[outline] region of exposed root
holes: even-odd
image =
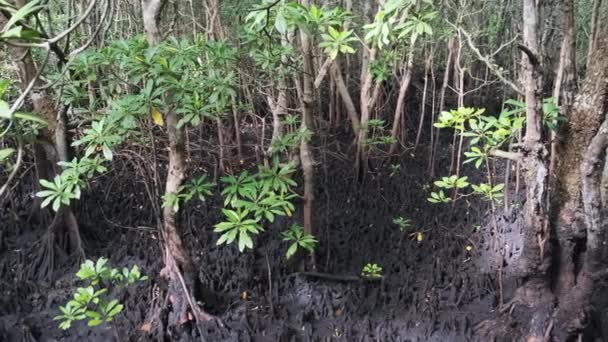
[[[28,278],[48,281],[52,280],[53,275],[59,260],[64,260],[69,254],[71,262],[79,263],[85,259],[84,250],[77,223],[75,216],[69,208],[61,208],[55,215],[53,220],[42,237],[32,248],[32,252],[34,261],[28,269]]]

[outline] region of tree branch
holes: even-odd
[[[512,89],[517,93],[523,95],[523,90],[519,88],[516,84],[504,77],[503,73],[498,66],[491,61],[490,57],[482,55],[481,51],[474,45],[471,37],[469,33],[462,28],[448,22],[451,26],[460,31],[466,38],[467,44],[472,51],[474,52],[478,59],[484,63],[501,81]],[[498,48],[502,49],[503,47]]]
[[[20,169],[23,159],[23,145],[22,141],[20,137],[18,137],[18,146],[17,159],[12,171],[11,172],[7,179],[5,183],[0,189],[0,200],[6,192],[9,187],[10,184],[17,174],[19,169]]]
[[[522,154],[517,152],[513,152],[500,150],[496,149],[493,149],[489,151],[489,155],[492,156],[510,160],[514,161],[518,161],[522,159]]]
[[[537,67],[540,65],[539,61],[537,57],[530,49],[525,46],[521,44],[518,44],[518,49],[519,49],[525,53],[529,59],[530,63],[535,67]]]
[[[325,77],[329,69],[329,68],[333,62],[333,58],[327,57],[325,61],[322,65],[317,76],[317,77],[314,82],[314,88],[316,89],[318,88]]]

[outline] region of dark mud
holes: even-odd
[[[141,177],[143,163],[123,156],[117,158],[112,173],[95,180],[93,187],[75,207],[80,221],[88,259],[107,255],[115,266],[139,264],[152,279],[119,295],[126,305],[126,311],[109,327],[88,328],[85,324],[78,324],[66,333],[52,320],[76,284],[73,275],[78,265],[65,256],[58,255],[51,281],[40,280],[32,264],[38,253],[46,222],[27,221],[31,192],[24,181],[13,200],[2,211],[0,270],[0,341],[351,341],[474,341],[474,326],[483,320],[495,317],[499,294],[496,260],[496,248],[492,248],[492,228],[478,228],[486,211],[484,204],[462,201],[454,207],[433,205],[425,201],[429,194],[423,189],[428,183],[426,152],[402,158],[400,174],[391,176],[387,165],[380,167],[360,183],[355,180],[350,161],[346,159],[335,145],[319,148],[315,154],[317,160],[316,225],[320,242],[316,272],[303,272],[296,260],[285,261],[286,246],[278,233],[298,218],[285,219],[270,227],[256,240],[256,250],[240,254],[235,247],[215,247],[217,237],[212,226],[220,220],[220,198],[187,207],[181,218],[186,242],[199,267],[205,309],[219,318],[215,321],[177,331],[168,330],[158,323],[165,313],[164,283],[157,277],[162,264],[155,212],[143,183],[154,181]],[[363,281],[357,277],[368,261],[384,267],[383,280]],[[413,219],[410,231],[402,232],[390,222],[397,216]],[[415,238],[418,231],[422,232],[422,241]],[[503,291],[509,292],[509,284],[505,282]],[[512,218],[501,217],[508,224]]]

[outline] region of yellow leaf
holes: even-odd
[[[150,110],[150,112],[153,122],[157,125],[162,126],[164,125],[164,121],[162,115],[162,114],[156,107],[152,106]]]
[[[468,245],[465,247],[466,251],[470,251],[468,252],[472,251],[473,247],[470,245]]]
[[[418,242],[421,242],[423,240],[423,236],[422,232],[418,232],[416,238]]]
[[[243,300],[247,300],[248,296],[248,295],[247,291],[243,291],[242,294],[242,298]]]

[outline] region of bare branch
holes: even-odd
[[[493,149],[489,151],[489,155],[492,156],[510,160],[514,161],[518,161],[522,159],[523,157],[521,153],[516,152],[512,152],[495,149]]]
[[[17,174],[22,164],[23,158],[23,144],[21,140],[22,139],[18,137],[18,146],[17,159],[12,171],[11,172],[7,179],[5,183],[0,189],[0,199],[3,197],[9,187],[10,184]]]
[[[23,104],[26,98],[29,93],[33,88],[35,84],[41,75],[47,63],[48,63],[51,52],[50,48],[50,44],[48,42],[43,44],[43,46],[47,51],[45,58],[42,63],[37,72],[30,82],[27,87],[19,97],[14,103],[10,109],[8,117],[12,118],[14,114]]]
[[[475,46],[469,33],[462,28],[448,22],[449,24],[460,32],[465,35],[469,48],[474,52],[478,59],[484,63],[501,81],[512,89],[519,94],[523,94],[523,90],[519,88],[516,84],[506,78],[503,73],[496,64],[492,63],[491,57],[482,55],[481,51]],[[499,50],[505,47],[501,46]]]
[[[316,89],[318,88],[325,77],[329,69],[329,68],[333,62],[333,58],[327,57],[325,61],[322,65],[317,76],[317,77],[314,82],[314,88]]]

